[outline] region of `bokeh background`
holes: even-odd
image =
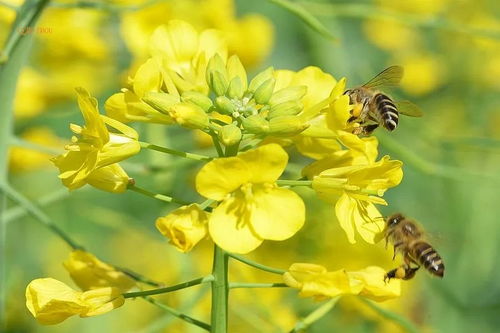
[[[200,29],[212,27],[225,32],[232,53],[236,52],[253,73],[270,65],[279,68],[297,70],[313,64],[339,78],[346,76],[349,87],[360,85],[391,64],[404,65],[406,74],[400,88],[391,92],[398,99],[409,99],[420,106],[426,115],[420,119],[403,119],[395,133],[375,132],[380,141],[380,151],[404,162],[403,184],[387,192],[384,215],[399,211],[420,221],[447,264],[444,280],[438,280],[421,271],[414,280],[405,282],[401,298],[383,303],[376,310],[356,297],[343,297],[333,310],[309,328],[308,332],[403,332],[412,327],[419,332],[496,332],[500,326],[500,219],[500,17],[500,4],[494,0],[442,0],[296,1],[324,24],[338,40],[334,42],[308,27],[301,19],[271,1],[254,0],[114,1],[54,1],[41,15],[29,61],[20,75],[15,102],[15,132],[20,141],[9,153],[10,180],[14,187],[41,206],[53,221],[99,258],[132,269],[169,285],[204,275],[211,270],[212,245],[206,240],[189,254],[180,254],[155,229],[154,220],[175,207],[131,193],[113,195],[89,187],[69,193],[61,184],[48,158],[59,153],[70,136],[69,122],[82,123],[73,88],[81,85],[97,96],[101,104],[121,87],[147,55],[146,40],[155,27],[173,18],[185,19]],[[128,302],[121,308],[103,316],[84,319],[71,318],[56,326],[40,327],[25,308],[24,289],[33,278],[50,276],[72,285],[62,265],[70,250],[66,244],[11,202],[4,214],[4,268],[7,311],[6,332],[201,332],[140,299]],[[282,242],[267,242],[249,256],[259,262],[286,269],[292,262],[313,262],[334,269],[358,269],[372,264],[392,269],[392,250],[385,250],[383,243],[372,246],[360,242],[350,245],[335,219],[332,206],[317,200],[311,191],[301,189],[300,193],[307,203],[308,219],[304,228],[292,239]],[[285,332],[319,305],[311,300],[298,298],[295,290],[275,289],[235,289],[230,294],[230,332]],[[201,199],[184,183],[191,183],[201,164],[152,152],[144,152],[121,165],[146,188],[189,200]],[[211,154],[213,149],[205,138],[190,131],[154,125],[136,126],[145,141],[189,151]],[[171,293],[157,298],[198,318],[208,320],[210,305],[208,285]],[[276,281],[280,277],[259,272],[234,261],[230,274],[232,281]],[[23,1],[0,1],[0,45],[4,43],[15,14],[14,8]],[[294,158],[288,176],[298,177],[302,160]]]

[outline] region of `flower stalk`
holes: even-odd
[[[211,330],[212,333],[227,333],[228,315],[228,297],[229,293],[228,272],[228,254],[218,246],[214,244],[214,254],[212,275],[213,275],[212,287]]]
[[[211,282],[214,281],[214,277],[210,275],[205,277],[199,278],[185,282],[172,286],[168,287],[142,291],[125,293],[123,295],[124,298],[131,298],[147,296],[156,295],[160,294],[167,293],[178,290],[188,288],[193,286]]]

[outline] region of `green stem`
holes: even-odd
[[[31,215],[58,236],[62,239],[73,249],[83,249],[83,247],[79,245],[64,232],[60,227],[53,223],[49,216],[20,193],[8,185],[4,185],[1,189],[13,200],[25,208],[28,212]]]
[[[276,183],[281,186],[312,186],[312,183],[314,182],[307,180],[277,180]]]
[[[228,254],[216,245],[214,245],[214,254],[212,274],[214,278],[212,285],[212,294],[211,317],[211,333],[227,333],[228,315],[227,317],[228,309],[228,296],[229,292],[228,273]]]
[[[287,272],[284,270],[267,266],[261,264],[253,261],[242,256],[230,253],[227,254],[232,258],[248,265],[264,271],[276,274],[282,275]]]
[[[163,284],[155,281],[151,279],[133,271],[129,269],[117,266],[110,264],[110,265],[115,267],[118,270],[122,272],[130,277],[135,280],[142,283],[157,287],[163,286]]]
[[[211,204],[215,202],[216,201],[212,199],[208,199],[206,200],[200,204],[199,205],[200,209],[204,210],[208,210],[207,209]]]
[[[141,194],[161,201],[170,203],[174,203],[182,205],[189,205],[192,203],[187,202],[168,196],[156,193],[154,193],[139,187],[135,185],[130,185],[129,184],[128,189]]]
[[[147,296],[160,294],[167,293],[178,290],[187,288],[193,286],[214,281],[214,277],[210,275],[205,277],[199,278],[185,282],[172,286],[168,287],[149,290],[134,292],[124,293],[123,296],[125,298],[131,298]]]
[[[305,318],[297,323],[294,328],[289,333],[294,333],[306,330],[308,327],[328,313],[336,304],[340,297],[335,297],[325,303],[316,309],[312,312]]]
[[[224,155],[224,153],[219,141],[218,140],[217,135],[214,131],[210,131],[208,134],[212,137],[212,140],[214,144],[214,148],[215,147],[219,157],[225,156]]]
[[[243,288],[285,288],[290,287],[284,283],[253,283],[235,282],[231,282],[229,283],[229,287],[230,289]]]
[[[153,298],[149,297],[144,297],[145,300],[155,305],[171,314],[176,317],[189,323],[199,327],[207,331],[210,331],[211,329],[210,325],[206,323],[189,316],[178,311],[164,304],[157,301]]]
[[[139,142],[141,147],[144,148],[169,154],[178,156],[194,160],[201,161],[209,161],[213,159],[213,158],[207,156],[191,153],[176,150],[169,148],[163,147],[145,142]]]
[[[398,324],[408,332],[411,333],[418,333],[419,331],[414,325],[414,324],[407,319],[398,314],[383,308],[379,306],[375,303],[367,299],[360,297],[359,299],[364,303],[384,317]]]

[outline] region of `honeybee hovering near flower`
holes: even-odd
[[[401,214],[397,213],[387,218],[385,234],[386,243],[391,242],[394,247],[394,258],[398,252],[402,254],[404,259],[405,264],[386,273],[384,280],[395,278],[407,280],[413,277],[420,266],[424,266],[427,271],[433,275],[442,278],[444,274],[445,267],[442,258],[430,244],[423,240],[423,233],[416,223],[408,219]]]
[[[422,113],[416,105],[408,101],[395,102],[388,96],[384,93],[378,90],[378,88],[395,86],[399,84],[403,76],[404,71],[402,66],[390,66],[362,86],[348,90],[343,94],[347,94],[350,98],[350,103],[353,107],[348,123],[358,123],[359,127],[354,127],[353,134],[360,135],[369,135],[379,126],[385,127],[388,131],[392,131],[398,126],[399,113],[409,116],[416,117],[421,117]]]

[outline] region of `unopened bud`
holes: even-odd
[[[269,113],[269,117],[270,119],[282,116],[293,116],[298,114],[303,109],[303,105],[302,103],[295,100],[291,101],[290,101],[282,103],[272,106]]]
[[[239,77],[240,78],[243,90],[244,92],[247,88],[247,76],[246,71],[240,60],[237,55],[233,55],[228,59],[227,64],[227,72],[229,80],[231,80],[237,77]]]
[[[227,146],[231,146],[237,143],[241,140],[242,136],[241,130],[235,125],[234,124],[230,124],[222,127],[218,134],[219,138],[224,145]]]
[[[260,85],[256,90],[254,94],[255,101],[259,104],[266,104],[269,100],[273,94],[274,88],[276,81],[274,78],[270,78]]]
[[[258,134],[266,134],[269,130],[269,122],[260,116],[258,115],[252,115],[248,117],[243,119],[242,122],[244,129],[251,133]]]
[[[240,77],[234,77],[230,82],[227,91],[227,95],[231,98],[240,99],[242,98],[244,93],[244,89]]]
[[[149,92],[141,99],[146,103],[158,111],[168,115],[169,109],[175,104],[179,102],[178,97],[165,93],[153,92]]]
[[[307,86],[293,86],[287,87],[276,91],[270,99],[269,104],[273,106],[290,101],[294,101],[302,99],[307,92]]]
[[[172,118],[180,125],[184,127],[198,129],[203,129],[209,126],[209,117],[202,108],[194,104],[190,103],[178,103],[170,108],[169,112]]]
[[[181,101],[186,102],[190,102],[197,105],[201,108],[206,112],[208,112],[212,106],[213,105],[211,99],[205,95],[199,92],[193,91],[187,91],[183,93],[181,97]]]
[[[210,75],[210,86],[212,90],[217,96],[221,96],[224,95],[228,87],[228,83],[226,78],[221,72],[217,71],[213,71]]]
[[[223,114],[232,115],[236,110],[233,104],[229,98],[225,96],[218,96],[215,101],[215,104],[219,113]]]
[[[222,58],[219,54],[215,54],[215,55],[211,57],[207,65],[206,72],[206,81],[209,85],[210,84],[211,78],[211,73],[212,73],[216,71],[220,72],[224,77],[228,76],[226,74],[226,67]]]
[[[252,79],[249,85],[248,90],[252,92],[255,92],[258,87],[273,76],[274,68],[270,67],[265,70],[261,72],[256,76]]]
[[[269,133],[273,135],[282,136],[288,136],[295,135],[305,130],[309,125],[303,122],[299,117],[293,116],[283,116],[274,118],[269,121],[270,126],[269,127]]]

